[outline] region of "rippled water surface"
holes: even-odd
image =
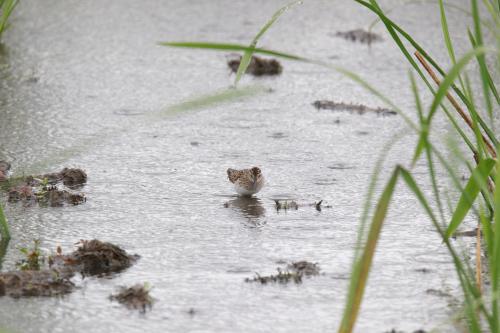
[[[11,30],[5,35],[0,64],[0,159],[10,160],[15,174],[53,172],[65,166],[83,167],[88,175],[85,205],[56,208],[24,207],[20,204],[6,204],[13,236],[1,269],[12,270],[22,254],[16,249],[39,237],[43,249],[71,251],[78,240],[94,238],[113,242],[142,257],[135,266],[111,278],[74,279],[79,288],[65,298],[0,298],[0,324],[14,332],[188,332],[324,332],[336,330],[342,314],[359,218],[366,190],[376,159],[386,144],[406,128],[400,116],[357,115],[316,109],[310,104],[321,99],[383,107],[380,101],[351,81],[334,72],[308,64],[283,61],[283,75],[269,79],[243,78],[243,85],[260,84],[265,92],[232,102],[184,112],[169,112],[168,107],[187,99],[227,88],[233,79],[226,65],[227,54],[164,48],[155,43],[164,40],[203,40],[248,43],[271,14],[282,5],[281,1],[58,1],[22,0],[13,17]],[[451,318],[457,310],[449,306],[460,294],[450,257],[412,195],[401,185],[381,237],[356,332],[382,332],[395,328],[409,332],[420,328],[455,331]],[[342,1],[309,1],[285,14],[261,41],[262,46],[320,59],[353,70],[384,92],[415,119],[412,96],[408,80],[408,66],[380,23],[373,29],[384,38],[370,47],[334,36],[336,32],[367,27],[375,18],[366,10],[348,0]],[[447,61],[441,38],[437,5],[412,4],[391,11],[392,16],[441,61]],[[300,260],[317,261],[323,274],[296,285],[261,285],[243,282],[256,273],[270,274],[285,263]],[[107,299],[118,286],[148,281],[156,301],[152,310],[143,316]],[[267,186],[252,200],[236,197],[226,177],[226,169],[246,167],[260,165],[267,180]],[[411,135],[403,136],[391,150],[381,176],[384,180],[398,161],[407,164],[417,138]],[[448,19],[460,53],[468,44],[461,32],[470,18],[450,9]],[[298,209],[276,212],[274,199],[289,199],[305,205]],[[423,163],[414,170],[425,189],[429,188]],[[319,211],[307,205],[321,200],[333,207]],[[450,297],[438,297],[427,289],[449,292]],[[384,1],[385,8],[391,8],[400,1]],[[438,118],[434,126],[444,126]]]

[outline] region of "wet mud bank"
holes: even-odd
[[[100,277],[105,276],[122,271],[129,267],[138,260],[139,255],[130,255],[124,250],[116,245],[107,242],[103,242],[95,240],[81,240],[77,249],[71,253],[65,255],[58,249],[55,255],[51,255],[45,260],[48,264],[48,268],[43,268],[38,266],[38,256],[36,259],[37,265],[25,266],[28,268],[24,270],[0,273],[0,296],[22,297],[25,296],[54,296],[66,294],[72,292],[76,286],[70,279],[78,273],[83,277],[88,276],[96,276]],[[29,252],[28,259],[33,252]]]
[[[84,186],[87,181],[87,174],[82,169],[72,168],[65,168],[58,172],[39,175],[31,175],[26,177],[8,178],[7,173],[11,166],[6,162],[0,161],[0,184],[8,193],[8,201],[12,203],[17,202],[21,202],[25,205],[32,205],[37,203],[41,206],[59,207],[66,204],[73,205],[83,204],[86,200],[85,194],[76,192],[76,190]],[[6,168],[6,172],[1,170]]]

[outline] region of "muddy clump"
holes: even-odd
[[[296,262],[293,262],[286,267],[290,270],[302,275],[310,276],[319,275],[320,271],[320,267],[317,263],[313,263],[306,261],[300,261]]]
[[[108,275],[112,273],[119,272],[129,267],[136,262],[139,257],[138,255],[129,255],[126,251],[114,244],[93,239],[95,240],[83,240],[78,243],[80,245],[77,250],[68,255],[64,255],[60,254],[53,257],[49,263],[50,267],[56,267],[59,269],[70,270],[76,272],[80,272],[83,276],[104,275]]]
[[[379,115],[385,116],[390,115],[397,115],[397,112],[389,109],[383,108],[373,108],[360,104],[356,104],[330,101],[326,100],[318,100],[313,103],[313,106],[319,110],[323,109],[335,111],[346,111],[352,113],[356,113],[362,115],[366,113],[373,113]]]
[[[4,161],[0,161],[0,182],[5,181],[8,179],[8,178],[7,174],[10,169],[11,165],[8,162]]]
[[[332,206],[330,205],[322,205],[323,203],[323,199],[318,202],[302,204],[300,204],[293,200],[283,200],[275,199],[274,198],[276,211],[278,212],[281,210],[298,210],[300,206],[301,207],[315,207],[316,211],[321,211],[323,207],[324,208],[332,208]]]
[[[290,282],[294,282],[294,283],[298,284],[302,282],[302,275],[295,272],[284,271],[277,267],[277,274],[266,276],[262,276],[257,273],[255,277],[251,278],[246,278],[244,282],[258,282],[262,284],[273,283],[279,283],[286,284]]]
[[[37,186],[42,185],[45,183],[52,184],[56,184],[62,182],[66,186],[71,188],[83,185],[87,182],[87,175],[82,169],[74,168],[65,168],[60,171],[61,172],[42,174],[44,175],[30,176],[26,177],[26,183],[32,186]]]
[[[303,276],[310,276],[319,275],[320,269],[317,263],[313,263],[306,261],[300,261],[289,264],[285,270],[281,268],[277,267],[277,274],[266,276],[262,276],[258,273],[252,278],[246,278],[244,282],[258,282],[262,284],[274,283],[278,283],[285,284],[292,282],[298,284],[302,283]]]
[[[127,308],[139,310],[143,313],[145,313],[147,309],[152,309],[153,299],[149,294],[150,289],[146,285],[137,284],[130,287],[121,287],[117,294],[110,295],[110,300],[114,300],[126,306]]]
[[[280,63],[275,59],[267,59],[255,56],[252,56],[251,60],[245,73],[257,76],[272,76],[281,74],[283,69]],[[230,59],[227,63],[232,72],[236,73],[240,64],[241,60],[241,55],[236,59]]]
[[[57,270],[26,271],[19,271],[0,273],[0,296],[22,297],[23,296],[54,296],[66,294],[71,292],[75,286],[66,276],[61,276]]]
[[[69,168],[65,168],[59,172],[40,175],[9,179],[8,198],[9,202],[22,202],[26,205],[30,205],[37,203],[42,206],[59,207],[67,204],[74,205],[78,205],[86,202],[85,194],[79,193],[65,189],[60,189],[57,183],[61,183],[69,189],[73,189],[86,183],[87,179],[86,173],[82,169]]]
[[[20,249],[27,257],[18,263],[19,271],[0,273],[0,296],[8,295],[13,297],[30,296],[52,296],[61,295],[71,292],[75,286],[70,280],[75,274],[79,273],[83,276],[93,275],[102,276],[121,271],[131,266],[138,259],[138,255],[130,255],[124,250],[113,244],[96,240],[86,241],[82,240],[79,247],[70,254],[64,255],[59,247],[55,255],[51,255],[47,259],[38,248],[38,244],[36,240],[34,249]],[[48,268],[42,266],[47,262]]]
[[[378,42],[383,40],[381,36],[375,33],[363,30],[364,29],[353,29],[355,30],[344,31],[342,32],[340,31],[335,34],[336,37],[344,38],[346,40],[354,42],[358,42],[366,44],[370,44],[373,42]]]

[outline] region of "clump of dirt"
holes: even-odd
[[[131,266],[140,257],[136,255],[129,255],[126,251],[114,244],[93,239],[95,240],[82,240],[78,243],[80,245],[77,250],[68,255],[58,255],[53,257],[49,263],[51,267],[62,267],[76,272],[80,272],[83,276],[104,275],[121,271]]]
[[[321,211],[323,207],[324,208],[332,208],[332,206],[330,205],[322,205],[323,203],[323,199],[318,202],[311,203],[307,204],[300,204],[293,200],[287,201],[289,200],[283,200],[275,199],[275,207],[278,212],[281,210],[298,210],[299,207],[315,207],[316,211]]]
[[[0,161],[0,182],[5,181],[8,179],[7,174],[10,169],[11,165],[8,162],[4,161]]]
[[[117,294],[110,295],[110,300],[115,300],[124,305],[130,309],[135,309],[139,310],[144,313],[145,313],[147,309],[151,309],[153,302],[153,298],[149,294],[150,289],[146,285],[137,284],[130,287],[121,287]]]
[[[55,296],[69,293],[74,289],[74,284],[67,277],[59,275],[59,272],[55,270],[26,271],[19,271],[0,273],[0,296],[4,296],[7,295],[12,297],[33,296]]]
[[[65,168],[60,171],[61,172],[42,174],[44,175],[30,176],[26,177],[26,181],[28,185],[35,186],[39,186],[45,183],[52,184],[56,184],[62,182],[66,186],[71,187],[69,188],[80,186],[86,183],[87,179],[87,175],[82,169],[74,168]]]
[[[383,40],[381,36],[372,32],[366,31],[362,29],[356,29],[354,30],[345,31],[341,32],[337,32],[335,36],[343,38],[350,41],[363,43],[367,44],[371,44],[373,42],[378,42]]]
[[[282,73],[282,67],[280,63],[275,59],[267,59],[255,56],[253,56],[245,73],[257,76],[269,76],[278,75]],[[236,73],[240,64],[241,60],[241,55],[236,59],[230,59],[227,63],[232,72]]]
[[[291,282],[298,284],[302,282],[302,278],[305,276],[310,276],[319,275],[320,269],[319,265],[317,263],[313,263],[306,261],[297,261],[299,262],[294,262],[288,265],[286,271],[278,267],[276,275],[262,276],[256,272],[256,277],[250,278],[246,278],[244,282],[258,282],[262,284],[266,284],[272,282],[276,283],[276,282],[285,284]]]
[[[119,247],[113,244],[96,240],[85,241],[81,240],[79,248],[66,256],[58,247],[56,254],[45,259],[45,256],[40,252],[36,241],[34,249],[21,249],[26,256],[25,260],[21,261],[20,271],[15,271],[0,273],[0,296],[8,295],[13,297],[30,296],[52,296],[65,294],[71,292],[75,286],[70,280],[77,272],[84,276],[91,275],[101,276],[120,271],[129,267],[138,259],[138,255],[130,255]],[[49,268],[41,267],[47,261]]]
[[[345,111],[362,115],[366,113],[373,113],[384,116],[389,115],[397,115],[397,112],[389,109],[383,108],[373,108],[360,104],[356,104],[330,101],[326,100],[316,100],[313,104],[318,110],[325,109],[335,111]]]
[[[9,202],[22,202],[27,205],[38,203],[43,206],[59,207],[65,204],[77,205],[86,202],[84,194],[57,188],[57,184],[62,182],[67,188],[72,189],[81,186],[87,182],[87,174],[82,169],[65,168],[59,172],[13,179],[9,181],[10,187],[8,191],[8,198]]]
[[[317,263],[313,263],[306,261],[297,261],[299,262],[294,262],[288,265],[287,268],[299,274],[308,276],[319,275],[320,271],[320,267]]]
[[[21,201],[28,205],[36,202],[43,206],[59,207],[68,204],[77,205],[85,202],[86,200],[84,194],[78,193],[73,193],[66,190],[59,190],[55,185],[43,186],[34,188],[28,185],[19,185],[21,186],[16,186],[9,189],[8,198],[9,202],[16,202]]]
[[[277,267],[277,274],[273,275],[266,276],[262,276],[257,273],[255,277],[251,278],[246,278],[244,282],[258,282],[262,284],[266,284],[272,282],[276,283],[276,282],[284,284],[291,282],[298,284],[302,282],[302,274],[294,272],[284,271]]]

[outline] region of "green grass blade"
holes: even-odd
[[[492,307],[493,315],[495,322],[495,328],[497,333],[500,325],[499,323],[500,317],[498,302],[498,295],[500,283],[500,213],[500,159],[497,159],[495,169],[496,167],[496,180],[494,196],[494,207],[495,211],[494,220],[493,231],[494,235],[493,248],[493,254],[491,262],[493,264],[490,268],[491,272],[491,283],[492,293],[494,296],[492,302]]]
[[[370,10],[380,17],[384,24],[396,43],[412,66],[418,73],[421,78],[426,84],[430,91],[434,93],[434,90],[425,76],[412,58],[399,37],[395,32],[396,31],[405,39],[430,63],[441,75],[445,75],[444,71],[428,53],[403,29],[385,15],[380,9],[376,1],[370,0],[371,3],[364,0],[354,0]],[[499,143],[493,132],[480,117],[478,120],[481,126],[492,142],[495,146]],[[451,85],[452,88],[466,106],[470,108],[470,102],[460,90],[455,85]],[[447,109],[443,106],[442,106],[445,111]]]
[[[237,70],[234,85],[236,86],[246,71],[249,65],[256,46],[259,40],[267,31],[278,19],[282,15],[292,7],[298,4],[303,3],[299,0],[300,1],[295,1],[286,5],[275,12],[271,18],[260,30],[254,38],[251,43],[248,50],[245,51],[241,59],[240,64]]]
[[[0,234],[3,240],[4,239],[10,239],[10,234],[7,220],[3,211],[3,208],[1,204],[0,205]]]
[[[286,59],[292,60],[310,62],[305,58],[294,55],[277,51],[259,48],[251,48],[251,47],[239,44],[223,43],[199,42],[159,42],[158,45],[170,47],[186,48],[195,49],[203,49],[219,51],[245,51],[243,52],[251,51],[255,53],[263,54],[268,55],[280,57]]]
[[[477,54],[477,60],[479,64],[480,70],[481,79],[483,90],[484,98],[488,114],[490,117],[491,122],[493,122],[493,109],[491,101],[490,94],[488,87],[487,72],[488,72],[484,53]],[[477,0],[471,0],[472,11],[474,24],[475,38],[478,47],[483,47],[483,41],[481,27],[481,21],[478,7]]]
[[[488,178],[495,164],[495,160],[491,159],[483,159],[474,170],[461,196],[453,214],[451,221],[446,231],[445,236],[447,238],[451,237],[465,217],[473,204],[481,188],[485,187]]]
[[[493,81],[489,70],[487,70],[485,74],[486,74],[486,79],[489,87],[496,100],[497,104],[500,104],[500,97],[497,90],[494,82]],[[473,48],[477,48],[477,44],[473,35],[471,31],[468,28],[468,33],[469,39]],[[476,60],[479,62],[479,59]]]
[[[344,312],[342,321],[338,331],[340,333],[352,333],[361,304],[371,265],[384,220],[386,216],[390,202],[399,174],[399,168],[396,168],[386,186],[377,204],[372,220],[363,252],[361,256],[354,265],[352,274],[347,302]]]
[[[472,58],[478,55],[483,54],[488,50],[483,47],[471,50],[464,55],[450,70],[441,83],[438,89],[434,98],[429,112],[428,120],[429,124],[435,112],[448,92],[448,90],[460,73]]]
[[[266,91],[265,87],[259,86],[248,86],[240,89],[230,88],[205,95],[195,97],[169,107],[164,111],[154,116],[163,116],[186,111],[210,107],[222,103],[226,103],[234,100],[252,96]]]
[[[12,12],[17,5],[18,4],[18,0],[6,0],[1,4],[0,8],[2,12],[1,16],[0,17],[0,38],[2,34],[8,27],[8,20]]]

